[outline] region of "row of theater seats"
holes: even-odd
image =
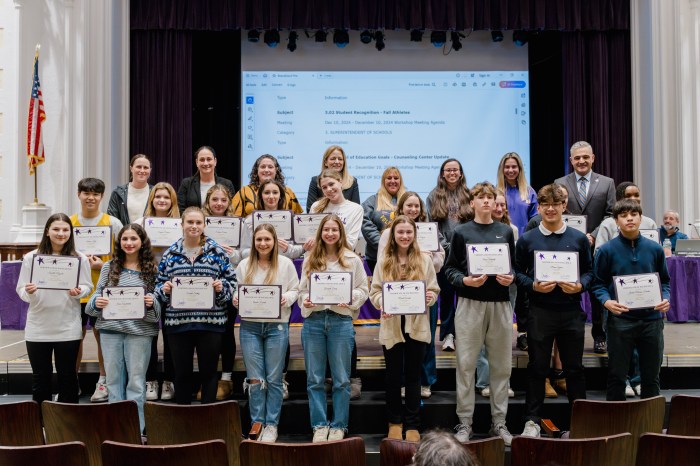
[[[86,466],[147,465],[296,466],[326,465],[339,466],[363,466],[365,462],[365,447],[362,438],[351,437],[341,441],[313,444],[289,443],[266,444],[243,439],[238,404],[234,401],[205,405],[180,406],[171,404],[147,403],[145,411],[147,433],[151,429],[147,446],[142,445],[135,402],[126,401],[99,405],[81,405],[45,402],[40,406],[33,402],[0,404],[0,466],[29,465],[52,466],[74,465]],[[663,433],[665,402],[664,397],[620,402],[578,400],[574,403],[568,439],[515,437],[510,450],[510,465],[539,465],[551,462],[562,465],[639,466],[671,464],[677,466],[700,464],[697,454],[700,449],[700,397],[676,395],[672,398],[667,431]],[[472,451],[483,466],[503,466],[505,458],[505,448],[500,437],[469,442],[463,446]],[[385,466],[409,465],[417,444],[403,441],[384,439],[380,447],[380,465]],[[559,432],[550,425],[549,429],[555,437]]]

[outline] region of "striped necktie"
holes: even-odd
[[[587,188],[586,186],[587,180],[585,177],[581,177],[579,181],[579,185],[578,194],[579,200],[582,207],[585,204],[587,195]]]

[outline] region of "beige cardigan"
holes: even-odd
[[[388,349],[392,348],[395,344],[405,342],[401,329],[401,316],[382,317],[380,323],[379,342]],[[413,340],[429,343],[431,339],[429,316],[429,312],[418,315],[405,315],[405,331]],[[428,303],[428,307],[434,304],[440,291],[431,257],[425,254],[421,254],[423,269],[422,278],[426,283],[426,291],[432,291],[435,296]],[[382,276],[383,258],[380,259],[375,268],[370,291],[370,300],[377,309],[382,309],[382,288],[384,280]]]

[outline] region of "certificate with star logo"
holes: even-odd
[[[212,216],[205,218],[205,223],[204,234],[212,239],[216,242],[221,245],[237,248],[240,246],[241,236],[241,229],[243,221],[242,217],[218,217]]]
[[[439,251],[440,246],[438,236],[438,226],[436,222],[416,222],[416,238],[421,251],[426,251],[435,252]]]
[[[309,301],[315,305],[337,305],[342,303],[347,304],[352,304],[352,272],[326,272],[311,272],[309,279]]]
[[[535,281],[539,281],[550,282],[550,281],[561,282],[578,283],[580,279],[579,272],[579,261],[578,252],[552,251],[534,251],[534,277]]]
[[[469,274],[478,276],[483,275],[506,275],[512,273],[509,245],[506,243],[488,243],[484,244],[466,244],[467,251],[468,271]]]
[[[30,283],[35,283],[38,289],[70,290],[79,286],[80,265],[81,257],[77,256],[45,255],[39,254],[34,254],[32,262],[32,267],[30,275]]]
[[[172,286],[171,295],[171,307],[176,310],[210,310],[214,308],[214,300],[215,292],[213,286],[214,278],[202,276],[176,276],[171,279]]]
[[[291,240],[292,238],[292,212],[285,210],[277,210],[273,211],[261,210],[257,210],[252,212],[252,218],[253,232],[258,225],[267,223],[273,226],[276,231],[278,239]]]
[[[104,226],[82,227],[73,227],[75,246],[76,250],[87,255],[95,255],[99,256],[111,254],[112,240],[112,226]]]
[[[278,319],[281,315],[281,305],[282,287],[279,285],[256,285],[238,284],[238,302],[239,316],[243,319]]]
[[[398,315],[410,315],[423,314],[427,311],[426,292],[425,281],[394,281],[392,282],[384,282],[382,286],[382,310],[385,314]]]
[[[102,318],[106,320],[116,320],[143,319],[145,316],[146,308],[144,299],[145,297],[145,288],[138,286],[118,286],[114,287],[105,287],[101,295],[109,300],[108,305],[102,309]]]
[[[319,226],[322,219],[329,215],[324,213],[325,214],[295,214],[293,222],[293,239],[296,244],[304,244],[307,240],[316,238],[315,237]]]
[[[152,246],[157,247],[169,247],[178,241],[182,236],[182,227],[180,218],[152,217],[146,217],[143,221],[143,225],[146,232],[149,237]]]
[[[652,308],[661,303],[662,299],[661,287],[658,273],[614,276],[613,280],[617,297],[617,301],[621,304],[627,306],[630,310],[637,309]]]

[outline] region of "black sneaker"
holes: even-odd
[[[594,340],[594,353],[599,354],[603,354],[607,353],[607,343],[605,339],[603,338],[599,338]]]
[[[523,333],[518,336],[516,340],[516,346],[519,350],[523,351],[527,351],[528,347],[527,334]]]

